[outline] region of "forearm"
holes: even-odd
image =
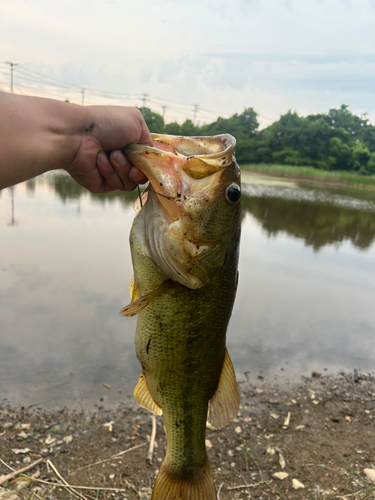
[[[54,100],[34,97],[21,96],[0,92],[0,189],[23,181],[53,169],[66,168],[74,159],[79,149],[85,122],[85,108]]]

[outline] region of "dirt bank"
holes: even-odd
[[[207,429],[207,446],[219,499],[295,500],[348,499],[362,500],[375,498],[375,485],[363,470],[375,469],[375,378],[367,374],[357,377],[341,374],[335,377],[313,377],[295,385],[285,383],[277,386],[259,378],[256,383],[241,382],[241,407],[239,415],[230,425],[219,431]],[[149,499],[157,472],[165,453],[166,442],[161,418],[157,418],[156,442],[151,466],[147,459],[152,423],[150,414],[132,404],[121,404],[115,409],[97,408],[91,412],[63,409],[56,411],[0,407],[0,477],[40,461],[23,475],[19,475],[0,486],[0,498],[5,499],[9,490],[20,499],[66,500],[71,498],[104,499]],[[76,488],[74,494],[63,486],[65,480],[69,485],[85,486],[93,489]]]

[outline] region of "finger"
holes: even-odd
[[[124,185],[121,179],[117,174],[112,165],[107,155],[104,151],[99,151],[97,158],[97,167],[100,173],[104,178],[109,187],[113,190],[119,190],[124,189]]]
[[[143,184],[147,182],[148,180],[146,176],[136,167],[135,166],[131,166],[131,168],[129,171],[129,178],[133,181],[138,184]]]
[[[122,182],[123,186],[122,190],[129,191],[135,189],[136,185],[129,177],[129,171],[131,170],[132,166],[128,159],[124,155],[120,150],[116,150],[111,153],[110,157],[110,161],[114,170]]]
[[[117,150],[112,152],[110,156],[110,160],[117,173],[122,180],[125,186],[129,180],[134,182],[138,184],[140,183],[143,184],[148,181],[147,177],[136,167],[128,160],[121,150]]]

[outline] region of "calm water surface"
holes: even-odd
[[[119,317],[119,310],[129,302],[128,284],[132,275],[128,237],[134,214],[132,206],[134,194],[117,193],[103,197],[89,194],[63,174],[48,175],[0,192],[0,402],[5,398],[13,404],[52,406],[76,403],[85,407],[103,399],[104,404],[119,402],[131,394],[139,374],[139,365],[134,352],[133,339],[136,320]],[[228,346],[239,379],[246,373],[255,378],[260,374],[267,378],[283,375],[292,378],[310,374],[312,370],[329,373],[353,370],[374,371],[375,365],[375,195],[369,191],[317,188],[277,180],[245,175],[239,286],[237,298],[228,332]],[[103,387],[103,383],[111,385],[111,392]]]

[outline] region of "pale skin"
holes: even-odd
[[[82,107],[50,99],[23,96],[0,92],[0,189],[11,186],[51,170],[65,169],[77,183],[94,193],[104,193],[117,190],[129,191],[134,189],[138,184],[146,182],[148,178],[128,161],[121,150],[131,143],[152,145],[152,140],[146,124],[140,112],[135,108],[116,106],[92,106]]]

